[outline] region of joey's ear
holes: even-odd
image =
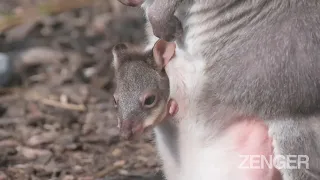
[[[145,0],[118,0],[118,1],[127,6],[132,6],[133,7],[141,5],[144,1]]]
[[[155,44],[153,48],[153,56],[157,65],[157,66],[159,69],[163,69],[164,66],[168,64],[169,61],[173,58],[175,54],[176,44],[173,42],[168,42],[161,39],[155,43]]]
[[[121,63],[124,59],[123,59],[127,49],[128,49],[128,46],[126,44],[122,43],[115,45],[112,50],[113,58],[113,64],[116,70],[117,69],[118,69]]]

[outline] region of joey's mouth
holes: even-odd
[[[126,120],[120,121],[119,127],[120,129],[120,133],[122,137],[128,140],[131,140],[139,138],[145,133],[151,130],[163,121],[167,120],[169,116],[174,116],[178,111],[178,106],[175,100],[169,100],[167,104],[164,103],[161,107],[154,111],[153,115],[149,115],[151,116],[146,119],[140,120]]]
[[[121,137],[127,140],[131,140],[138,139],[145,133],[151,129],[153,129],[153,125],[152,127],[150,126],[145,127],[142,120],[138,123],[133,123],[133,121],[125,120],[127,121],[122,122],[120,128],[120,133]]]
[[[134,122],[130,120],[124,120],[126,121],[122,121],[119,127],[120,129],[120,133],[121,137],[123,137],[125,139],[129,140],[133,138],[134,134],[138,133],[137,132],[142,130],[142,124],[134,124]]]

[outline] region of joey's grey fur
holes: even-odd
[[[117,88],[114,94],[117,105],[117,109],[118,117],[121,123],[126,123],[131,122],[139,124],[148,119],[154,119],[161,118],[162,109],[166,110],[167,109],[160,104],[166,103],[169,96],[169,80],[165,72],[160,70],[158,65],[156,64],[151,51],[144,52],[129,48],[127,45],[119,44],[113,48],[114,58],[114,62]],[[178,150],[178,129],[171,118],[160,123],[155,127],[156,139],[156,144],[160,152],[162,159],[167,161],[163,165],[165,176],[170,179],[176,179],[174,174],[178,172],[179,155]],[[150,89],[153,90],[157,90],[158,96],[158,101],[156,106],[150,109],[145,109],[141,107],[139,98],[145,91]],[[128,137],[132,135],[131,127],[126,127],[130,129],[125,129],[120,126],[122,133]]]
[[[113,49],[116,80],[117,87],[114,96],[117,107],[118,116],[121,130],[124,136],[128,138],[133,135],[132,129],[136,127],[144,125],[144,120],[149,119],[150,123],[158,119],[162,116],[169,97],[169,80],[165,72],[162,69],[164,68],[159,69],[153,58],[152,50],[145,53],[134,49],[135,48],[128,48],[128,45],[122,44],[118,44]],[[153,101],[157,101],[155,106],[150,108],[145,108],[142,103],[142,97],[151,93],[158,97]]]

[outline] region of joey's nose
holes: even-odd
[[[158,98],[157,94],[154,92],[147,92],[143,94],[140,99],[141,103],[144,108],[151,108],[155,106],[157,102]]]
[[[120,133],[123,138],[128,139],[133,135],[133,131],[132,130],[133,126],[133,122],[129,120],[125,120],[127,121],[121,121],[121,123],[119,127],[120,127]]]
[[[125,120],[124,122],[123,120],[120,126],[120,133],[121,137],[126,139],[129,140],[130,140],[136,137],[137,138],[141,136],[144,131],[143,124],[138,121]]]

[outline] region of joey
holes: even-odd
[[[170,98],[169,80],[164,69],[164,67],[171,59],[174,55],[175,48],[175,44],[159,40],[155,45],[153,49],[147,52],[144,52],[138,49],[132,48],[125,44],[118,44],[113,48],[114,64],[116,79],[116,89],[114,95],[115,104],[117,108],[117,112],[120,130],[123,136],[127,138],[131,138],[135,135],[140,135],[145,129],[150,128],[161,122],[169,115],[174,115],[177,110],[177,103]]]

